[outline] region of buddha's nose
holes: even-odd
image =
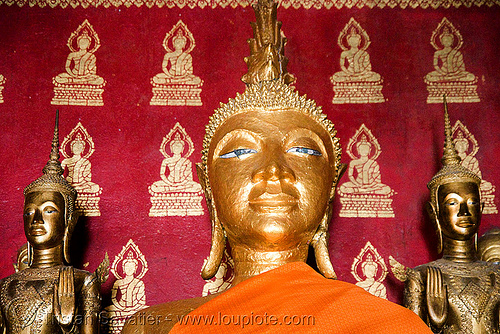
[[[42,214],[40,210],[36,210],[34,211],[33,224],[43,224],[43,219]]]
[[[467,202],[464,202],[460,204],[460,209],[458,215],[461,216],[471,216],[471,214],[468,207]]]
[[[256,171],[253,176],[253,182],[256,183],[263,181],[265,181],[269,184],[270,183],[278,183],[282,181],[295,182],[295,176],[293,172],[289,167],[282,163],[276,161],[272,161],[265,166]]]

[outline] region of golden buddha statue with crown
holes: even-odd
[[[428,204],[428,211],[438,234],[438,252],[443,254],[442,258],[406,271],[407,279],[405,283],[404,304],[426,321],[435,333],[472,333],[476,334],[499,333],[498,320],[500,301],[500,268],[491,263],[480,261],[477,252],[477,237],[481,216],[481,208],[479,187],[482,179],[461,165],[459,157],[453,145],[450,123],[445,100],[445,143],[441,169],[428,184],[432,199]]]
[[[95,53],[101,44],[98,36],[94,29],[87,19],[70,35],[67,45],[71,51],[66,59],[65,68],[65,72],[59,74],[53,78],[54,90],[54,97],[51,102],[54,105],[70,105],[99,106],[103,105],[102,93],[104,92],[105,80],[97,74],[96,58]]]
[[[43,170],[43,175],[26,187],[24,191],[24,229],[28,244],[28,267],[0,280],[0,333],[98,333],[98,314],[100,310],[100,297],[99,290],[102,279],[99,272],[91,273],[70,267],[70,241],[78,216],[75,211],[76,190],[62,177],[63,171],[59,159],[58,121],[56,117],[56,125],[50,158]]]
[[[251,55],[245,59],[249,69],[242,79],[246,84],[246,90],[215,111],[207,126],[202,151],[202,162],[197,165],[199,179],[204,190],[212,225],[212,243],[210,253],[200,275],[206,280],[217,274],[226,246],[234,264],[234,277],[232,287],[222,293],[152,306],[137,313],[127,321],[122,333],[198,333],[202,332],[237,333],[242,331],[284,333],[290,333],[288,314],[307,314],[311,315],[300,328],[301,333],[315,333],[326,331],[351,333],[363,329],[371,333],[405,333],[429,333],[428,328],[416,315],[400,306],[374,296],[355,285],[337,281],[328,253],[328,230],[337,183],[345,168],[340,162],[341,150],[334,125],[314,102],[298,94],[289,84],[295,80],[287,71],[287,59],[284,55],[285,38],[281,30],[281,23],[276,20],[277,4],[269,0],[260,0],[254,7],[257,22],[252,23],[254,38],[249,40]],[[305,263],[310,246],[314,251],[319,274]],[[196,325],[190,321],[194,317],[206,317],[213,320]]]

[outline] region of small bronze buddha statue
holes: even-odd
[[[476,334],[499,333],[498,320],[500,301],[500,268],[490,263],[480,261],[477,254],[477,237],[481,216],[481,210],[479,186],[481,181],[479,177],[461,165],[459,157],[452,142],[451,128],[445,100],[445,143],[441,169],[428,184],[432,199],[428,204],[428,211],[438,235],[438,253],[443,253],[442,258],[407,271],[407,280],[405,284],[404,305],[422,318],[435,333],[472,333]]]
[[[270,0],[260,0],[254,6],[256,21],[252,26],[255,37],[249,40],[251,55],[245,59],[249,69],[242,79],[246,84],[246,90],[215,111],[207,126],[203,143],[202,162],[197,165],[199,180],[204,190],[212,225],[212,243],[210,253],[201,274],[204,279],[209,279],[217,273],[227,244],[230,255],[234,262],[233,286],[220,294],[172,302],[150,307],[137,313],[127,321],[122,333],[237,333],[255,326],[250,332],[287,333],[294,330],[286,326],[278,326],[278,316],[285,322],[288,314],[313,314],[315,323],[295,329],[302,333],[335,332],[350,333],[363,331],[372,333],[398,333],[387,329],[412,327],[407,333],[425,333],[429,330],[418,317],[408,310],[375,296],[352,284],[337,281],[328,253],[328,228],[331,216],[333,199],[339,179],[346,167],[340,163],[341,149],[333,124],[313,101],[301,96],[288,84],[295,80],[287,71],[287,59],[284,55],[285,38],[276,19],[277,4]],[[192,326],[186,320],[192,317],[212,317],[214,322]],[[305,264],[311,245],[320,274]],[[268,323],[242,324],[253,315],[267,317]],[[355,308],[348,318],[342,315],[347,308]]]
[[[95,274],[73,268],[69,264],[70,239],[78,217],[74,209],[77,191],[63,178],[63,170],[59,161],[58,116],[56,116],[56,123],[50,158],[43,170],[43,175],[26,187],[24,191],[24,229],[28,244],[28,267],[0,280],[0,333],[98,333],[98,314],[100,310],[99,277]]]

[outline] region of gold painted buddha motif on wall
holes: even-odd
[[[334,96],[332,103],[336,104],[353,103],[380,103],[385,101],[382,91],[383,78],[379,74],[373,71],[369,55],[367,49],[371,43],[369,36],[366,32],[354,18],[351,18],[339,35],[338,40],[338,44],[342,50],[340,58],[340,65],[341,71],[335,73],[330,79],[333,85]]]
[[[145,285],[142,279],[148,270],[148,264],[144,256],[134,241],[131,238],[115,258],[111,266],[111,271],[116,279],[111,290],[111,298],[112,304],[104,308],[108,320],[108,329],[110,334],[119,334],[124,326],[126,319],[138,311],[146,307],[146,302]]]
[[[60,151],[64,158],[61,164],[63,169],[67,169],[67,174],[66,179],[75,189],[78,193],[76,204],[76,209],[81,215],[88,216],[100,216],[99,203],[102,190],[100,186],[92,181],[92,167],[89,158],[95,152],[94,143],[84,126],[79,122],[75,127],[63,140]]]
[[[428,210],[438,235],[438,253],[444,252],[442,258],[406,271],[407,279],[405,283],[404,304],[427,322],[434,332],[448,334],[459,333],[487,334],[500,332],[498,322],[500,299],[500,266],[479,260],[477,252],[477,237],[481,216],[481,209],[479,188],[481,180],[478,176],[460,164],[460,159],[453,145],[451,128],[445,104],[445,146],[442,160],[443,167],[428,184],[431,195],[431,200],[428,205]]]
[[[473,74],[466,71],[463,55],[460,50],[463,45],[463,39],[460,33],[445,16],[434,31],[431,37],[431,44],[435,49],[433,60],[434,71],[427,74],[424,78],[428,92],[427,103],[442,103],[442,95],[446,95],[448,102],[459,103],[481,102],[477,93],[477,77]]]
[[[153,96],[150,102],[151,105],[192,106],[201,106],[202,103],[200,95],[203,82],[199,77],[193,74],[193,63],[191,53],[195,46],[195,41],[191,32],[183,21],[179,20],[170,31],[166,34],[163,45],[167,52],[163,58],[162,67],[162,72],[154,76],[151,80],[153,87]]]
[[[189,158],[194,151],[194,145],[191,139],[182,126],[177,122],[167,135],[163,139],[162,143],[160,147],[160,151],[164,157],[160,169],[160,176],[161,180],[155,182],[149,186],[149,190],[152,206],[148,215],[155,217],[166,216],[190,216],[203,215],[204,213],[201,203],[202,199],[202,188],[200,184],[193,180],[193,167]]]
[[[54,90],[54,97],[51,102],[53,105],[71,105],[94,106],[103,106],[102,92],[104,92],[105,80],[97,74],[97,59],[94,53],[100,48],[100,39],[92,26],[87,19],[70,35],[67,44],[71,52],[66,59],[65,68],[65,72],[59,74],[53,78]]]
[[[349,163],[347,172],[348,180],[339,186],[338,191],[342,207],[339,215],[342,217],[394,217],[394,213],[392,207],[392,197],[395,192],[387,185],[382,183],[381,178],[380,166],[376,160],[380,155],[382,150],[378,141],[365,124],[362,124],[355,134],[350,139],[347,147],[346,152],[352,159]]]

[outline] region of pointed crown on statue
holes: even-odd
[[[427,185],[427,186],[431,193],[431,202],[436,203],[437,199],[437,193],[439,186],[450,183],[459,182],[471,182],[477,184],[478,188],[481,182],[481,178],[470,170],[461,165],[461,159],[456,150],[453,144],[451,127],[447,107],[446,99],[444,96],[444,109],[445,131],[445,139],[443,156],[441,160],[443,166]]]
[[[54,133],[49,160],[42,171],[43,175],[27,186],[24,190],[24,196],[34,192],[45,192],[50,191],[59,192],[64,198],[66,206],[66,216],[68,217],[73,211],[77,193],[75,189],[71,185],[63,176],[64,171],[59,160],[59,139],[58,122],[59,114],[57,110]],[[66,224],[69,222],[66,218]]]

